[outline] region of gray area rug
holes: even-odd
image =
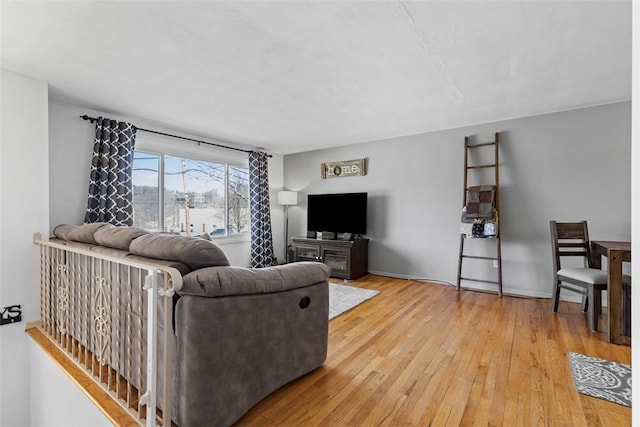
[[[631,380],[631,367],[628,365],[588,356],[577,353],[567,352],[569,361],[573,374],[575,384],[578,391],[580,393],[598,398],[622,405],[631,407],[631,395],[632,391]]]
[[[380,293],[378,291],[372,290],[349,286],[329,283],[329,320],[353,308]]]

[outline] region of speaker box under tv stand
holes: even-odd
[[[299,237],[292,237],[292,244],[294,253],[295,261],[311,261],[322,262],[331,267],[331,277],[353,280],[368,274],[368,247],[369,239],[341,240],[339,239],[335,240],[315,239]]]

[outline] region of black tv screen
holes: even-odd
[[[307,231],[363,234],[367,233],[367,193],[340,193],[338,194],[312,194],[308,195],[307,204]]]

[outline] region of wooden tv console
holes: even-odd
[[[354,280],[364,275],[368,274],[368,247],[369,239],[341,240],[328,240],[293,237],[292,242],[295,261],[315,261],[322,262],[331,267],[331,277],[341,278],[350,280]]]

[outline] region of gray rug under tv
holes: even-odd
[[[379,294],[379,291],[331,283],[329,285],[329,318],[330,320],[350,310],[371,298]]]

